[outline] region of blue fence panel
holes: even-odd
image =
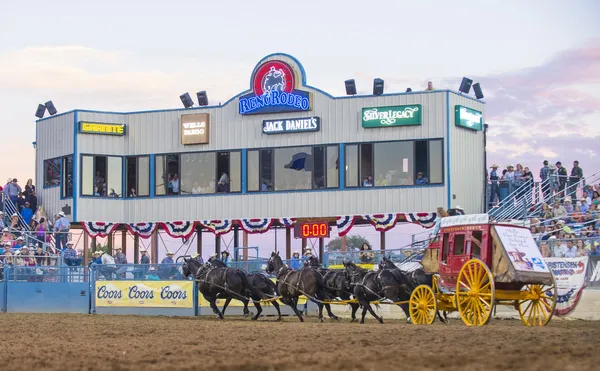
[[[0,281],[0,312],[6,312],[6,284],[4,281]]]
[[[47,266],[4,266],[5,279],[4,283],[6,292],[5,300],[6,312],[35,313],[80,313],[85,314],[89,313],[90,301],[89,291],[88,272],[87,267]]]

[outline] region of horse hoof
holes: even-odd
[[[325,321],[323,320],[325,319],[321,318],[318,320],[322,323]]]
[[[257,317],[252,317],[251,320],[253,321],[255,321],[259,318]]]
[[[277,322],[281,322],[282,320],[281,316],[280,318],[279,316],[277,319]]]
[[[359,321],[355,318],[353,318],[352,320],[351,318],[351,323],[354,323]]]

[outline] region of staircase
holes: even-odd
[[[29,231],[31,230],[30,226],[26,224],[20,213],[20,211],[10,198],[3,193],[1,193],[3,210],[5,214],[5,218],[4,222],[7,227],[10,226],[10,222],[12,215],[17,214],[18,216],[19,224],[23,231]]]

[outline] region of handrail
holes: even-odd
[[[0,192],[2,196],[2,201],[4,212],[6,217],[12,218],[12,215],[17,214],[20,226],[26,230],[31,230],[30,226],[24,220],[16,206],[8,196],[4,192]]]

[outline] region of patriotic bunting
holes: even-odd
[[[87,234],[92,238],[99,237],[103,238],[108,236],[111,233],[118,227],[118,223],[98,222],[82,222],[82,225]]]
[[[166,231],[168,235],[174,238],[189,238],[195,231],[195,223],[190,221],[175,221],[173,222],[161,222],[160,224],[165,231]]]
[[[387,231],[391,229],[395,226],[397,221],[400,215],[395,213],[393,214],[382,214],[364,215],[364,219],[368,221],[374,226],[377,231],[383,232]]]
[[[408,222],[421,224],[420,225],[425,228],[432,228],[435,224],[435,220],[438,214],[434,213],[401,213],[400,215],[404,217]]]
[[[345,235],[350,231],[353,226],[355,221],[355,217],[353,216],[338,216],[336,222],[336,223],[338,230],[338,234],[340,237]]]
[[[210,220],[205,220],[200,223],[217,236],[219,236],[228,233],[233,227],[233,222],[229,220],[216,220],[208,221]]]
[[[140,237],[144,239],[150,238],[152,234],[156,229],[157,225],[156,223],[144,222],[139,223],[132,223],[126,224],[127,227],[132,234]]]
[[[292,227],[295,223],[296,222],[296,218],[279,218],[278,220],[280,224],[288,228]]]
[[[273,219],[263,218],[265,219],[242,219],[238,221],[242,229],[248,233],[252,234],[263,233],[267,232],[270,228],[273,222]]]

